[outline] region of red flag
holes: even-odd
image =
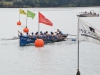
[[[41,23],[51,26],[53,26],[52,22],[39,12],[39,23]]]

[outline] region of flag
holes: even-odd
[[[53,23],[43,15],[39,12],[39,23],[41,23],[51,26],[53,26]]]
[[[21,14],[27,15],[26,14],[26,12],[24,10],[20,9],[19,12]]]
[[[28,10],[27,11],[27,17],[29,17],[33,19],[34,18],[36,14]]]
[[[87,41],[92,42],[98,44],[100,44],[100,31],[98,30],[94,27],[88,23],[84,21],[83,22],[80,18],[79,23],[79,40],[82,41]]]

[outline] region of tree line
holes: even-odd
[[[8,7],[12,6],[13,7],[83,7],[96,6],[100,6],[100,0],[0,0],[0,6],[0,7],[5,5],[2,3],[1,2],[12,2],[12,4],[10,5],[8,5]],[[7,6],[7,5],[6,4],[6,6]]]

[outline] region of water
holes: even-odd
[[[21,47],[20,48],[18,40],[8,40],[2,41],[0,40],[0,74],[3,75],[76,75],[77,69],[77,43],[74,41],[69,41],[59,42],[51,44],[48,44],[43,47],[39,48],[33,46],[29,46]],[[49,32],[54,31],[59,28],[61,30],[65,33],[70,33],[68,34],[76,35],[77,33],[77,23],[78,19],[76,15],[80,12],[88,11],[93,10],[98,13],[100,14],[100,7],[86,7],[80,8],[82,7],[79,7],[75,8],[23,8],[26,12],[27,10],[27,9],[37,14],[33,20],[30,18],[27,19],[27,25],[30,30],[30,34],[32,32],[36,32],[38,29],[38,23],[40,26],[40,30],[42,31],[46,31],[48,30]],[[81,42],[80,45],[80,69],[81,75],[100,75],[100,51],[100,46],[96,44],[89,42]],[[19,12],[18,14],[19,8],[1,8],[0,11],[0,39],[2,38],[11,38],[15,36],[17,36],[18,32],[16,31],[20,30],[22,32],[23,29],[26,25],[26,16],[24,15],[20,15],[20,19],[22,23],[22,26],[17,26],[16,24],[19,20]],[[53,22],[53,27],[42,24],[39,24],[38,21],[38,12],[41,12],[42,14]],[[96,17],[94,18],[81,18],[84,20],[88,22],[99,30],[100,30],[100,17]],[[68,36],[69,38],[75,36]]]

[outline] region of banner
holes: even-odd
[[[26,15],[26,12],[20,8],[19,13],[22,14]]]
[[[36,14],[28,10],[27,11],[27,17],[29,17],[33,19],[34,18]]]
[[[39,23],[41,23],[51,26],[53,26],[53,23],[43,15],[39,12]]]
[[[92,42],[98,44],[100,44],[100,31],[98,30],[94,27],[88,23],[84,21],[83,22],[80,18],[79,20],[79,40],[82,41],[87,41]]]

